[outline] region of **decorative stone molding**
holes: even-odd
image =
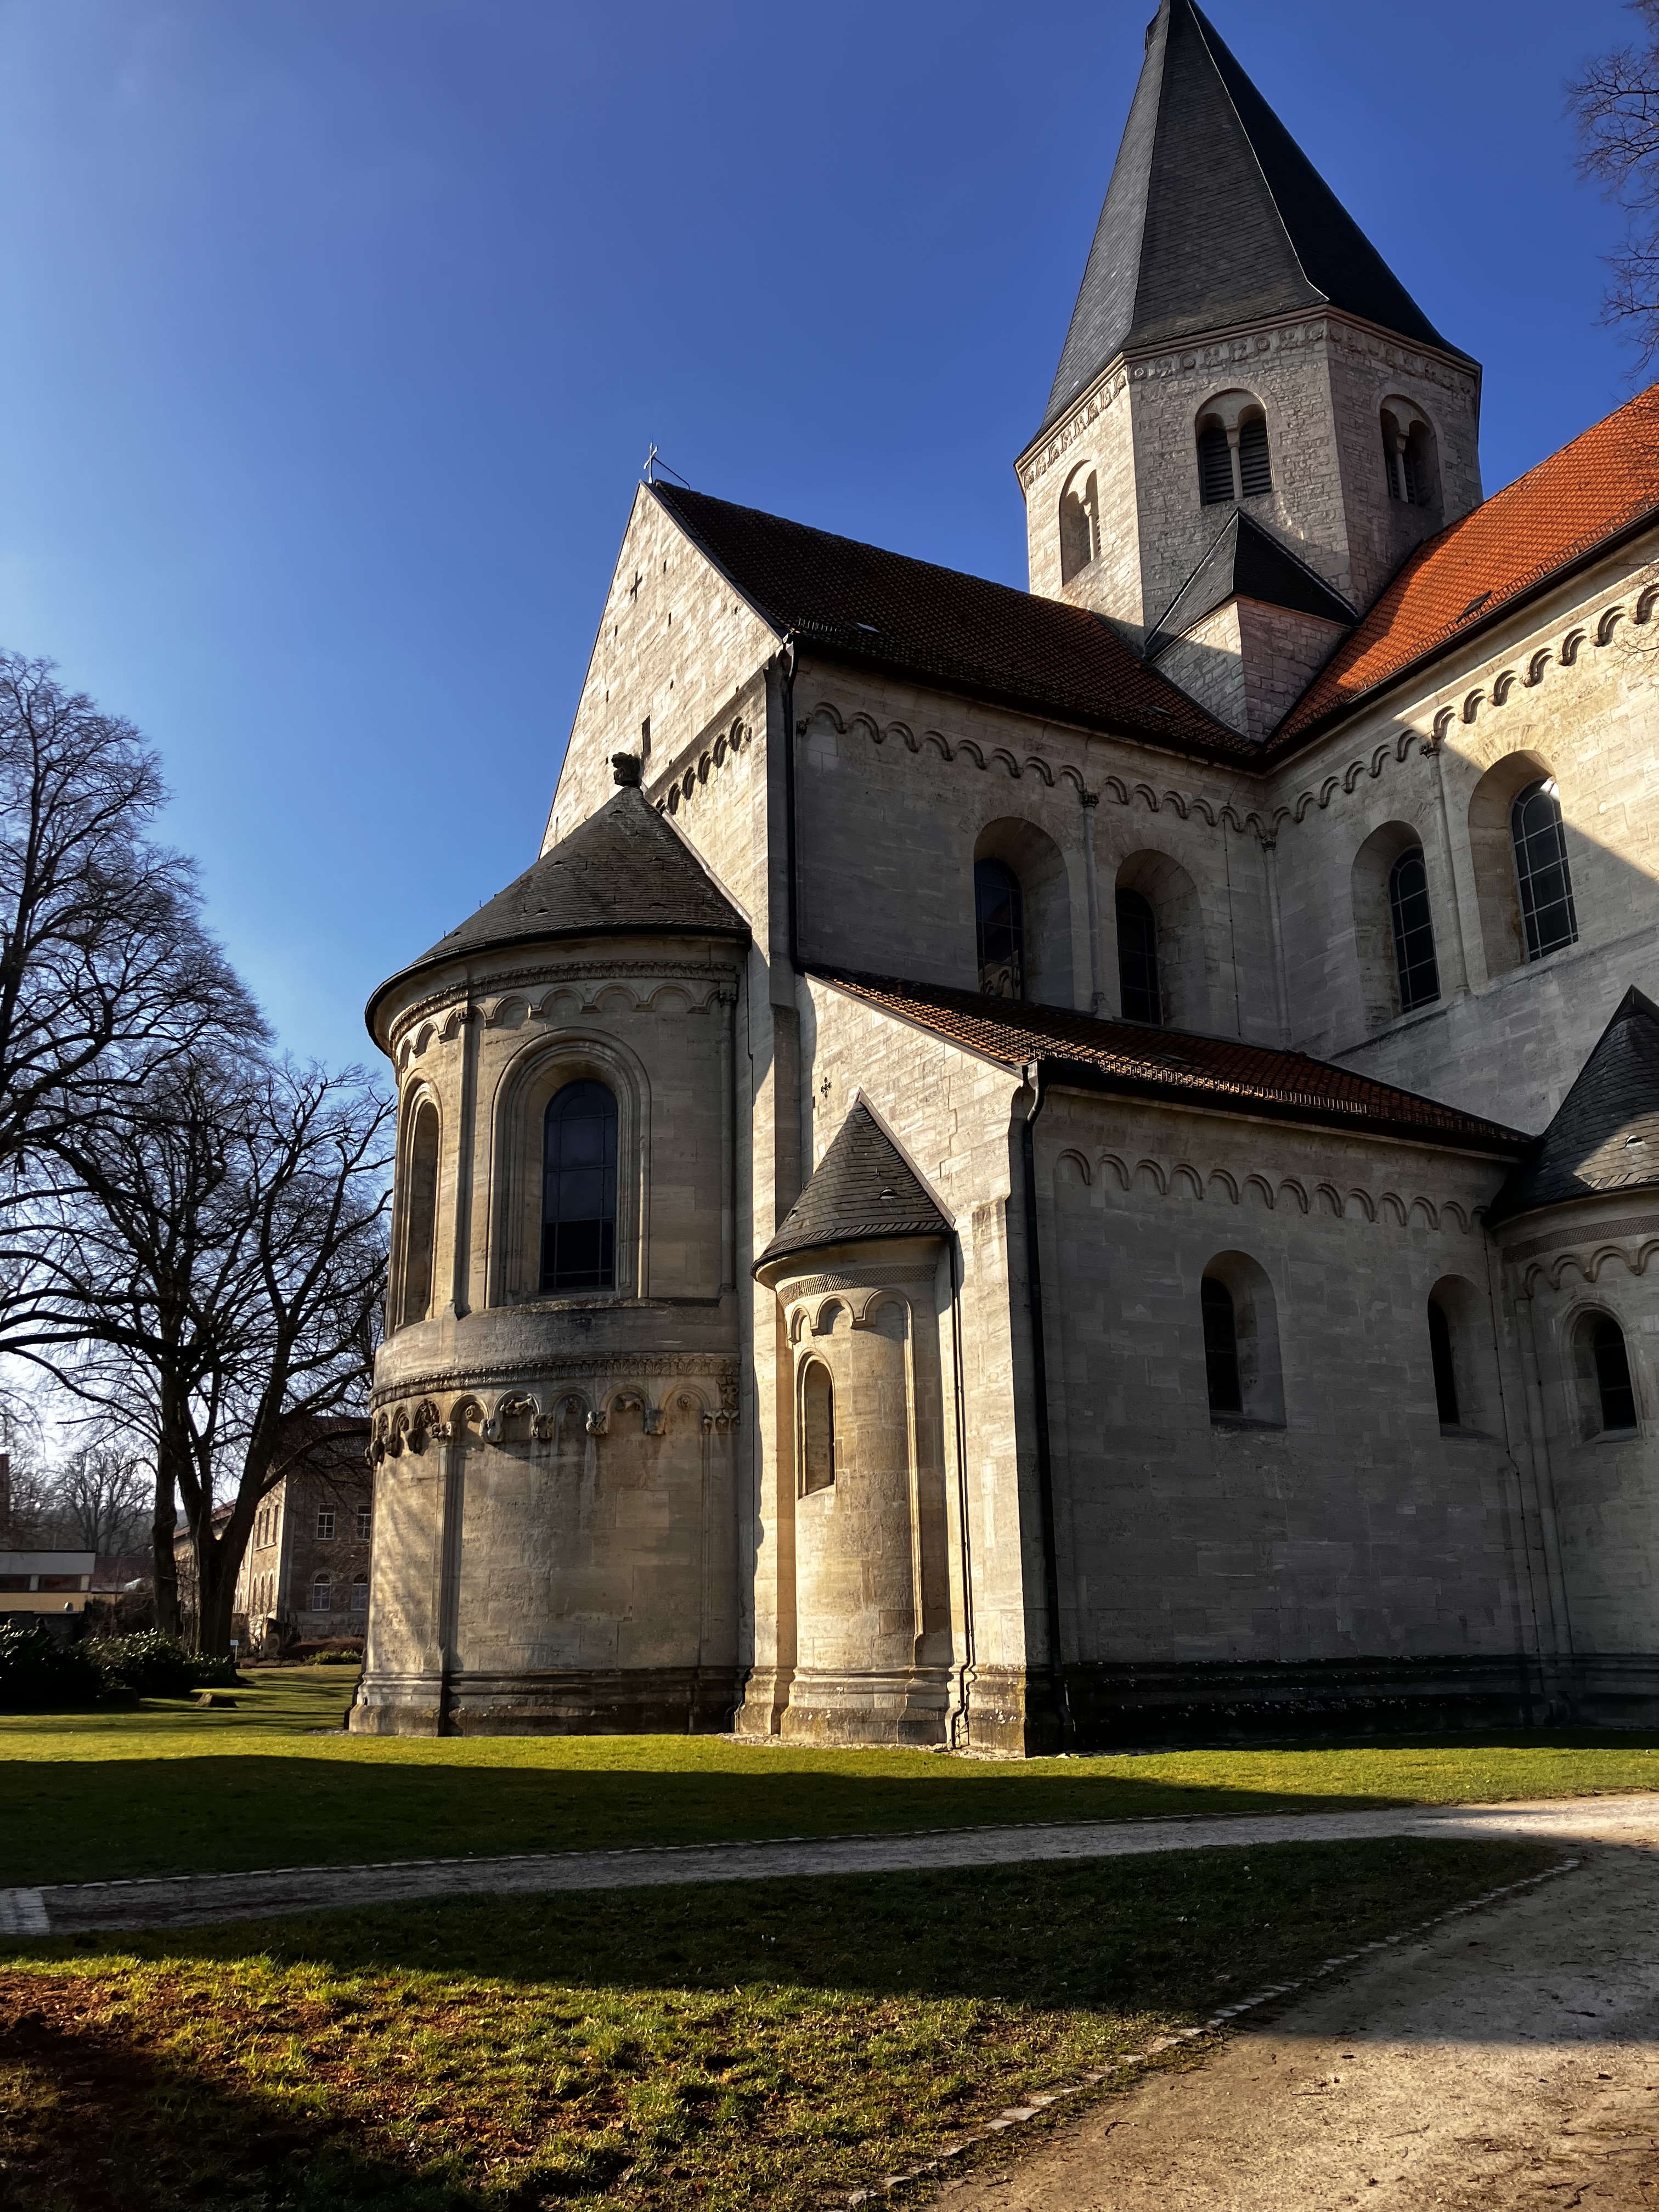
[[[592,959],[550,961],[500,972],[468,1001],[465,991],[452,986],[416,1002],[399,1015],[390,1030],[390,1052],[400,1071],[438,1041],[449,1041],[475,1016],[485,1028],[508,1026],[511,1007],[521,1002],[526,1020],[552,1019],[551,1001],[568,992],[576,994],[580,1013],[593,1013],[604,992],[615,985],[630,992],[633,1012],[709,1012],[714,1006],[735,1002],[740,974],[735,967],[683,960],[611,961]],[[672,989],[687,1000],[684,1006],[670,1005],[664,995]],[[540,994],[538,1001],[529,998],[532,989]]]
[[[1105,1151],[1092,1164],[1082,1152],[1072,1149],[1060,1154],[1054,1165],[1069,1164],[1085,1187],[1109,1171],[1115,1177],[1119,1191],[1128,1192],[1139,1183],[1164,1195],[1238,1205],[1253,1197],[1267,1210],[1292,1209],[1304,1216],[1316,1212],[1333,1218],[1352,1218],[1405,1227],[1419,1218],[1432,1231],[1450,1225],[1468,1236],[1481,1217],[1459,1201],[1388,1189],[1375,1194],[1358,1185],[1344,1188],[1328,1180],[1310,1182],[1291,1176],[1274,1180],[1257,1170],[1237,1173],[1223,1167],[1205,1168],[1184,1159],[1168,1164],[1149,1157],[1133,1158]]]
[[[674,815],[712,776],[752,744],[754,730],[740,715],[733,720],[728,731],[717,735],[710,744],[695,744],[675,760],[664,777],[653,785],[653,801],[657,812]]]

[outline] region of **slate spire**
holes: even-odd
[[[1554,1115],[1525,1160],[1509,1177],[1487,1212],[1492,1223],[1564,1202],[1659,1184],[1659,1006],[1634,987],[1628,989]]]
[[[1163,0],[1147,33],[1145,61],[1043,422],[1046,429],[1124,348],[1175,342],[1275,315],[1330,305],[1421,344],[1467,359],[1440,336],[1323,181],[1192,0]]]

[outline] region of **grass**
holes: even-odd
[[[346,1668],[295,1668],[260,1672],[231,1712],[200,1711],[185,1701],[150,1701],[137,1712],[0,1718],[0,1887],[309,1863],[983,1825],[1548,1797],[1659,1788],[1659,1736],[1538,1732],[1500,1740],[1410,1741],[992,1763],[908,1752],[839,1752],[748,1746],[714,1737],[374,1739],[339,1733],[353,1679]]]
[[[1553,1863],[1548,1846],[1407,1840],[1200,1851],[1144,1859],[394,1907],[136,1941],[114,1955],[88,1937],[17,1946],[0,1963],[0,2203],[10,2212],[520,2212],[603,2205],[607,2212],[806,2212],[929,2152],[1026,2092],[1057,2085],[1228,2001]]]

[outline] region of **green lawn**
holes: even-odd
[[[1025,2093],[1062,2083],[1244,1994],[1552,1863],[1549,1847],[1412,1840],[1215,1850],[1098,1863],[426,1905],[139,1940],[112,1955],[88,1938],[14,1945],[0,1958],[0,2203],[17,2212],[806,2212],[936,2150]],[[1022,1799],[1013,1784],[986,1787],[982,1804]],[[613,1747],[641,1773],[644,1747]]]
[[[359,1739],[338,1732],[352,1681],[345,1669],[300,1668],[258,1673],[231,1712],[204,1712],[184,1702],[152,1701],[137,1712],[0,1719],[0,1886],[291,1864],[1028,1822],[1552,1796],[1659,1788],[1659,1737],[1541,1733],[1483,1741],[1424,1741],[1004,1762],[899,1752],[833,1752],[741,1746],[717,1737]]]

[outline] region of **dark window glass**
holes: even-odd
[[[988,995],[1021,1000],[1024,995],[1023,895],[1017,876],[1002,861],[982,860],[975,864],[975,885],[980,989]]]
[[[1535,959],[1559,947],[1576,942],[1578,934],[1560,808],[1553,781],[1543,779],[1525,788],[1512,803],[1510,826],[1528,959]]]
[[[1240,1413],[1243,1409],[1234,1299],[1224,1283],[1207,1275],[1201,1282],[1201,1301],[1209,1404],[1212,1413]]]
[[[1605,1316],[1595,1319],[1591,1334],[1591,1346],[1599,1394],[1601,1425],[1606,1430],[1629,1430],[1637,1427],[1635,1397],[1624,1337],[1616,1322]]]
[[[547,1109],[544,1127],[544,1218],[540,1288],[546,1292],[614,1289],[617,1176],[617,1109],[613,1096],[602,1084],[586,1080],[570,1084],[556,1093]]]
[[[1395,961],[1401,1012],[1434,1001],[1440,994],[1424,855],[1420,848],[1412,848],[1398,857],[1389,874],[1389,889]]]
[[[402,1321],[404,1325],[428,1318],[432,1297],[441,1124],[436,1109],[430,1100],[423,1100],[416,1109],[407,1163],[408,1189]]]
[[[835,1480],[835,1447],[832,1380],[822,1362],[815,1359],[808,1363],[803,1376],[804,1464],[802,1473],[802,1491],[808,1495],[831,1486]]]
[[[1255,416],[1246,419],[1240,426],[1238,440],[1238,462],[1242,495],[1247,498],[1268,493],[1273,489],[1267,428],[1264,416]]]
[[[1411,504],[1427,505],[1431,497],[1430,471],[1426,435],[1419,427],[1408,434],[1401,461],[1405,500]]]
[[[1163,1019],[1158,964],[1156,921],[1151,905],[1141,893],[1122,889],[1116,893],[1116,915],[1122,1013],[1128,1019],[1158,1024]]]
[[[1430,1299],[1427,1310],[1429,1333],[1438,1419],[1443,1426],[1457,1426],[1460,1419],[1450,1325],[1443,1310],[1437,1301]]]
[[[1382,417],[1382,441],[1389,498],[1393,501],[1399,501],[1402,496],[1402,487],[1395,422],[1393,416],[1386,414]]]
[[[1201,504],[1230,503],[1234,497],[1234,479],[1232,457],[1226,431],[1218,425],[1212,424],[1200,429],[1198,435],[1198,453]]]

